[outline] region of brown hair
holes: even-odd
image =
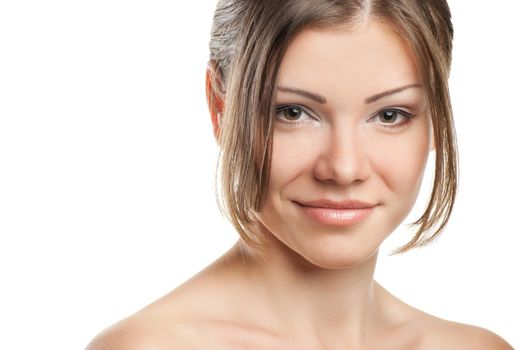
[[[285,51],[293,38],[303,29],[311,27],[327,27],[350,24],[369,17],[388,22],[406,40],[415,55],[428,96],[436,150],[435,173],[431,196],[423,215],[410,226],[418,227],[415,235],[409,242],[394,252],[399,253],[427,244],[440,234],[448,222],[456,198],[458,178],[458,158],[455,132],[448,86],[451,58],[453,30],[449,8],[445,0],[219,0],[215,12],[210,43],[210,60],[214,73],[210,80],[212,94],[210,102],[211,106],[217,105],[216,100],[223,101],[223,110],[214,112],[221,112],[218,139],[220,153],[218,165],[220,179],[215,182],[222,187],[217,192],[217,199],[221,212],[230,220],[246,243],[261,253],[262,241],[255,235],[259,222],[252,216],[252,211],[260,211],[265,201],[270,171],[273,127],[272,123],[277,73]]]

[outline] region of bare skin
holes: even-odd
[[[284,315],[274,316],[267,311],[267,303],[274,302],[262,289],[254,288],[247,283],[252,268],[246,260],[239,241],[232,249],[201,272],[165,296],[136,313],[105,330],[92,341],[86,350],[103,350],[194,349],[265,349],[296,349],[311,350],[336,349],[411,350],[472,349],[513,349],[503,339],[485,329],[443,320],[427,314],[400,301],[373,280],[374,303],[379,306],[376,318],[381,319],[357,342],[350,336],[344,337],[334,329],[323,338],[306,327],[292,326],[290,322],[286,323]]]
[[[386,24],[370,21],[356,27],[304,31],[290,45],[281,65],[277,83],[279,88],[276,102],[280,107],[274,135],[272,164],[267,202],[257,216],[268,256],[264,261],[240,240],[225,254],[208,267],[164,297],[103,332],[89,345],[88,350],[159,349],[281,349],[328,350],[345,349],[375,350],[512,349],[505,341],[485,329],[451,322],[429,315],[400,301],[375,282],[373,277],[379,246],[407,215],[415,202],[429,152],[433,149],[430,120],[427,113],[426,97],[414,59],[402,39]],[[355,224],[338,226],[315,221],[305,216],[297,202],[331,197],[365,200],[375,206],[370,216]],[[289,87],[324,96],[323,102],[290,92]],[[384,98],[368,98],[399,86],[411,86]],[[399,109],[416,116],[411,119],[400,113],[389,119],[380,113]],[[213,116],[214,130],[218,129],[218,116]],[[298,107],[289,115],[288,106]]]

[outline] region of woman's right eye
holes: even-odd
[[[303,123],[304,121],[302,117],[310,118],[313,119],[308,112],[303,109],[302,107],[294,105],[286,105],[282,106],[278,106],[276,109],[276,115],[277,121],[289,125],[295,125]]]

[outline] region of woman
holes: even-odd
[[[372,279],[381,242],[404,220],[416,201],[429,153],[435,152],[435,174],[432,194],[424,214],[414,225],[418,228],[412,240],[396,251],[403,252],[428,243],[443,231],[451,213],[457,189],[457,157],[448,87],[453,32],[448,6],[444,0],[419,1],[407,0],[338,0],[220,0],[216,11],[211,41],[211,57],[207,75],[207,95],[215,135],[221,150],[221,208],[241,235],[237,243],[219,259],[166,296],[104,331],[89,344],[90,349],[406,349],[512,349],[503,339],[484,329],[439,319],[414,308],[394,297]]]

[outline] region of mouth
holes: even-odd
[[[378,204],[373,204],[369,203],[359,200],[354,199],[350,199],[339,201],[332,200],[326,199],[321,199],[319,200],[307,201],[301,202],[295,201],[298,205],[302,206],[318,208],[335,209],[366,209],[375,207]]]
[[[372,213],[377,204],[372,204],[356,200],[335,201],[327,200],[317,200],[319,201],[298,202],[294,201],[300,210],[306,217],[324,225],[335,226],[349,226],[362,221]]]

